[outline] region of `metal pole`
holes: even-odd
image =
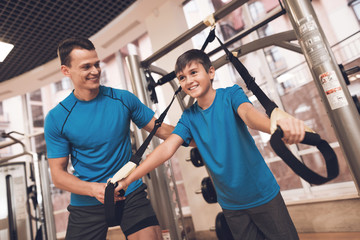
[[[39,159],[39,169],[41,185],[41,191],[43,199],[44,219],[45,225],[45,229],[42,230],[46,233],[46,240],[49,240],[56,239],[56,229],[53,211],[53,207],[51,195],[50,183],[49,170],[49,166],[44,154],[41,154],[40,158]]]
[[[172,195],[171,191],[169,187],[169,181],[165,174],[165,168],[163,164],[156,169],[150,173],[151,180],[146,179],[146,182],[149,186],[148,191],[150,198],[152,204],[159,220],[161,226],[163,230],[168,229],[171,235],[171,239],[181,239],[181,230],[178,224],[179,224],[174,205],[173,200],[170,196]],[[141,69],[140,62],[138,56],[134,55],[131,55],[126,58],[130,72],[131,77],[132,85],[135,86],[134,93],[143,103],[149,105],[151,101],[146,93],[145,86],[146,85],[143,80],[145,77]],[[158,139],[153,139],[151,143],[153,150],[159,143]]]
[[[355,184],[360,195],[360,143],[359,139],[360,133],[360,118],[354,103],[342,75],[338,65],[329,45],[312,6],[310,0],[284,0],[284,5],[297,36],[299,42],[304,54],[307,63],[313,76],[317,88],[330,120],[333,126],[337,137],[353,176]]]

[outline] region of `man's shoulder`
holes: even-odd
[[[100,86],[101,91],[103,95],[113,98],[120,98],[130,96],[134,95],[133,94],[127,90],[115,88],[105,86],[101,85],[103,86]]]
[[[62,115],[66,115],[71,111],[72,107],[76,102],[71,96],[71,94],[57,104],[56,106],[51,109],[47,115],[50,116],[54,117],[56,119]]]

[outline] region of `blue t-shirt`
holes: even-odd
[[[143,104],[140,101],[135,95],[127,91],[100,86],[100,91],[96,98],[90,101],[82,101],[77,99],[72,93],[48,113],[45,120],[45,135],[48,158],[54,158],[65,157],[71,155],[71,160],[74,170],[74,175],[82,180],[90,182],[105,182],[110,178],[123,166],[130,160],[132,153],[130,135],[130,119],[140,128],[148,124],[154,115],[153,111]],[[84,195],[80,195],[71,193],[71,205],[78,206],[85,206],[102,204],[96,198]],[[127,189],[126,194],[130,193],[140,186],[142,183],[141,179],[131,184]]]
[[[193,138],[202,156],[212,178],[216,190],[218,202],[223,209],[236,210],[249,208],[259,206],[270,201],[276,196],[280,189],[274,177],[257,148],[253,139],[248,130],[246,125],[237,113],[238,106],[245,102],[250,102],[243,91],[237,84],[232,87],[221,89],[217,89],[214,101],[210,107],[204,110],[199,107],[197,102],[188,109],[184,111],[173,133],[178,135],[188,144]]]

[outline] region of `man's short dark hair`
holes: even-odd
[[[70,67],[70,61],[71,63],[70,54],[73,49],[78,49],[95,50],[95,48],[93,44],[89,39],[80,37],[72,37],[74,38],[69,38],[62,41],[58,46],[58,55],[60,58],[61,65],[64,65]]]
[[[176,75],[184,69],[187,65],[193,61],[197,61],[199,63],[203,65],[203,66],[207,73],[212,65],[210,59],[206,53],[200,50],[194,49],[192,49],[187,51],[178,57],[178,58],[175,65],[175,73]]]

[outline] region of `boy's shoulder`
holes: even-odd
[[[244,94],[243,88],[236,84],[232,85],[234,86],[229,86],[224,88],[220,88],[216,89],[217,94],[226,96],[230,95],[231,96],[235,94]]]

